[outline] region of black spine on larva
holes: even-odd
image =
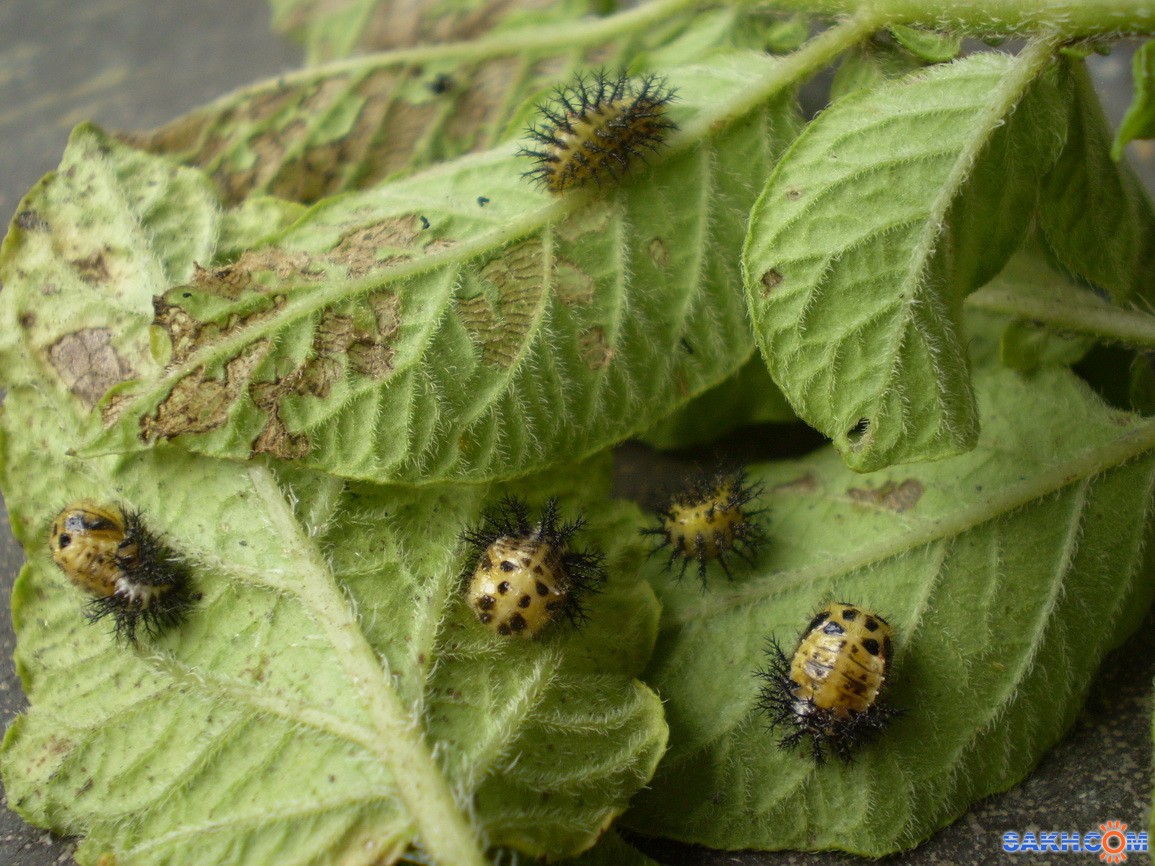
[[[188,568],[174,557],[171,550],[154,534],[145,527],[139,513],[125,511],[125,537],[117,556],[117,566],[128,583],[163,589],[146,606],[117,591],[108,596],[94,599],[87,605],[87,615],[92,622],[112,616],[117,639],[136,646],[139,642],[138,631],[142,628],[151,637],[155,637],[167,629],[179,625],[185,618],[194,601]]]
[[[526,132],[533,145],[519,149],[518,154],[534,159],[535,167],[523,174],[552,193],[561,193],[569,188],[620,180],[633,165],[660,148],[669,133],[678,127],[665,116],[665,106],[677,97],[664,78],[651,74],[640,79],[632,79],[625,75],[612,77],[603,69],[588,75],[579,72],[570,85],[556,88],[549,102],[539,106],[539,120]]]

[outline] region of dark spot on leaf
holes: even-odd
[[[423,230],[430,228],[430,223],[428,219],[423,215],[419,217]]]
[[[802,197],[804,193],[804,189],[797,187],[793,187],[785,191],[785,195],[788,200],[795,201]]]
[[[477,197],[477,202],[479,206],[483,207],[490,202],[489,198],[482,196]]]
[[[15,222],[18,227],[27,231],[47,231],[50,225],[41,217],[37,211],[31,209],[27,209],[17,213],[15,217]]]
[[[762,276],[761,281],[763,288],[762,293],[764,297],[768,297],[771,292],[783,282],[784,278],[776,269],[768,269]]]
[[[110,276],[103,251],[98,250],[85,257],[71,261],[71,263],[81,280],[93,284],[106,282]]]

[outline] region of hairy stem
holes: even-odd
[[[1053,329],[1089,335],[1105,342],[1117,343],[1140,348],[1155,348],[1155,316],[1139,310],[1114,306],[1087,293],[1086,299],[1052,298],[1041,294],[1016,291],[1012,288],[991,284],[973,293],[966,299],[966,305],[971,308],[1010,315],[1039,323]]]
[[[1131,0],[1041,0],[1035,3],[1024,0],[953,0],[949,3],[935,3],[924,0],[776,0],[776,7],[838,16],[869,15],[885,24],[910,24],[983,33],[1029,33],[1043,30],[1052,31],[1064,40],[1100,36],[1149,35],[1155,32],[1155,5],[1135,3]]]

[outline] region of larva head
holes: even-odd
[[[664,510],[659,513],[659,525],[641,530],[645,534],[660,539],[655,551],[667,546],[671,549],[666,568],[671,569],[677,561],[681,561],[679,576],[683,575],[690,562],[697,561],[700,580],[705,581],[707,564],[716,560],[727,575],[731,576],[728,557],[731,552],[753,565],[754,556],[765,541],[765,534],[759,518],[763,510],[751,507],[752,502],[761,494],[761,486],[747,481],[742,470],[731,472],[718,472],[709,477],[696,479],[670,499]]]
[[[666,115],[666,107],[676,96],[663,78],[653,75],[635,79],[625,76],[611,77],[603,70],[588,75],[579,73],[570,85],[557,88],[551,100],[538,107],[539,119],[527,132],[533,145],[519,149],[519,154],[531,158],[536,164],[526,175],[552,193],[560,194],[571,188],[614,183],[626,176],[632,168],[663,145],[667,136],[678,127]]]
[[[769,643],[770,669],[759,674],[766,681],[760,696],[760,707],[771,716],[771,725],[787,729],[779,744],[787,749],[797,746],[805,737],[810,739],[813,758],[821,764],[828,749],[846,761],[857,745],[882,729],[896,711],[883,705],[879,699],[889,675],[892,657],[893,631],[885,619],[858,606],[840,602],[828,605],[815,615],[800,638],[792,656],[788,660],[775,640]]]
[[[97,597],[106,597],[115,592],[121,569],[117,560],[121,546],[126,544],[126,516],[118,507],[100,504],[89,500],[82,500],[70,504],[59,513],[54,521],[49,540],[49,546],[54,560],[68,578],[80,588]]]
[[[560,523],[556,500],[548,500],[537,522],[530,521],[528,508],[523,501],[510,498],[503,501],[498,509],[485,513],[481,526],[462,535],[476,556],[468,587],[469,602],[480,622],[504,636],[534,637],[561,612],[575,622],[584,616],[580,602],[584,594],[594,590],[606,579],[602,554],[570,550],[570,539],[585,524],[580,519],[571,523]]]

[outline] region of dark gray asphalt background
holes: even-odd
[[[0,225],[6,225],[25,190],[58,163],[71,127],[89,118],[109,128],[142,129],[153,127],[251,80],[290,70],[300,63],[301,51],[270,31],[268,6],[261,0],[0,0]],[[976,864],[1017,862],[1030,865],[1097,862],[1091,855],[1007,855],[998,849],[1003,831],[1090,831],[1107,819],[1120,819],[1135,829],[1146,829],[1151,799],[1151,683],[1155,668],[1155,638],[1150,617],[1138,636],[1108,660],[1088,705],[1076,727],[1022,786],[986,801],[916,851],[884,861],[902,864]],[[7,611],[11,585],[23,558],[0,508],[0,721],[6,726],[25,704],[12,664],[13,634]],[[5,806],[0,811],[0,865],[42,866],[71,863],[72,844],[26,824]],[[860,862],[846,856],[710,852],[653,840],[633,839],[657,860],[677,866],[721,866],[725,864],[830,864]],[[638,446],[625,446],[619,453],[619,489],[624,494],[644,497],[666,462]],[[1124,53],[1094,61],[1098,79],[1116,119],[1127,103],[1129,67]],[[754,458],[753,440],[771,448],[792,432],[763,430],[755,437],[731,439],[730,449]],[[1140,167],[1150,179],[1150,158]]]

